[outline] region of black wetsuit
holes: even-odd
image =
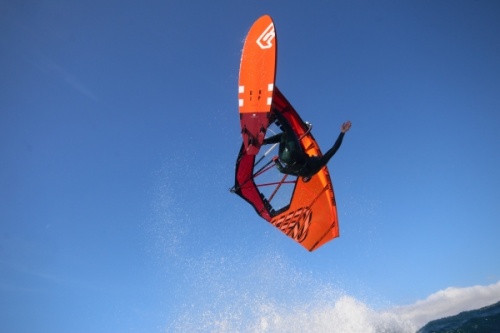
[[[322,156],[308,156],[303,150],[298,138],[286,120],[277,112],[275,113],[283,128],[283,132],[265,139],[263,143],[265,144],[280,143],[279,148],[279,159],[275,161],[276,166],[281,173],[310,178],[324,167],[337,151],[340,147],[344,136],[344,132],[341,132],[333,146]]]

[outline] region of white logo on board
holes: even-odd
[[[275,32],[273,23],[271,23],[263,32],[257,40],[257,44],[263,49],[267,49],[272,47],[273,46],[272,41],[274,40],[275,36]]]

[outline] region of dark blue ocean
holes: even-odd
[[[420,329],[417,333],[496,333],[500,333],[500,302],[480,309],[460,313],[460,314],[450,317],[435,320],[430,322]]]

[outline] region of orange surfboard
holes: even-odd
[[[248,154],[254,155],[258,152],[264,138],[266,130],[269,124],[269,114],[271,110],[275,79],[276,67],[277,45],[277,39],[273,21],[270,16],[264,15],[257,20],[252,26],[248,33],[245,41],[240,65],[238,95],[240,119],[244,146]]]

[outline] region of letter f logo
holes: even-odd
[[[257,40],[257,44],[263,49],[267,49],[272,47],[272,42],[275,37],[275,32],[273,23],[271,23],[263,32]]]

